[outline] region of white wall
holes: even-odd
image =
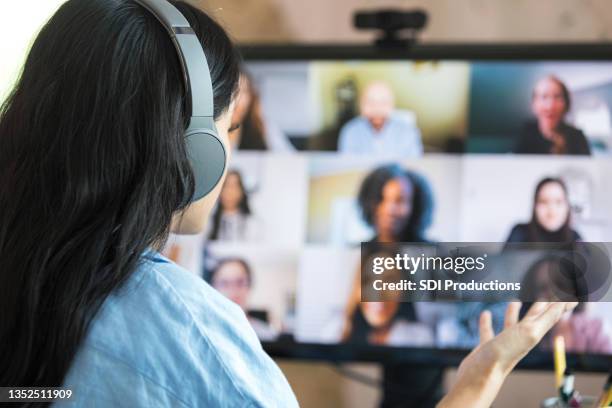
[[[0,7],[0,103],[4,100],[18,76],[30,45],[38,31],[64,0],[20,0],[18,1],[3,1]]]

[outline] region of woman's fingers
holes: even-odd
[[[531,307],[523,320],[520,324],[520,329],[527,338],[531,340],[529,343],[537,343],[559,320],[565,312],[571,310],[576,307],[577,302],[536,302]],[[486,310],[481,313],[479,322],[480,342],[482,344],[494,338],[495,334],[492,325],[492,315],[490,311]],[[517,325],[522,302],[511,302],[508,306],[505,313],[504,328],[507,329]]]
[[[479,321],[480,343],[485,343],[494,338],[495,334],[492,325],[492,316],[490,311],[486,310],[481,313]]]
[[[580,303],[578,302],[565,302],[565,311],[570,311],[577,307],[577,305]]]
[[[532,304],[524,318],[528,319],[539,316],[549,305],[552,302],[536,302]]]
[[[565,312],[574,308],[578,304],[575,302],[568,303],[564,302],[553,302],[548,304],[540,314],[535,316],[531,316],[530,319],[524,321],[524,327],[527,332],[527,336],[536,343],[557,323]]]
[[[519,315],[521,308],[521,302],[512,302],[508,304],[506,309],[504,321],[504,328],[510,327],[518,323]]]

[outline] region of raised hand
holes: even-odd
[[[444,399],[440,402],[439,407],[490,407],[506,377],[516,365],[542,338],[560,319],[564,313],[576,307],[577,303],[551,302],[536,302],[529,310],[525,317],[519,322],[518,317],[521,306],[520,302],[509,303],[505,316],[504,329],[498,336],[494,336],[490,311],[483,312],[480,317],[480,343],[460,364],[456,382]]]

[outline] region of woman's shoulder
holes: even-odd
[[[522,124],[520,128],[521,132],[521,134],[526,135],[532,136],[536,135],[541,136],[541,133],[539,129],[538,123],[536,119],[529,119],[525,121]]]
[[[584,133],[578,128],[566,122],[563,122],[560,126],[562,132],[567,135],[576,136],[580,136],[584,137]]]
[[[247,405],[253,402],[269,402],[269,388],[282,396],[292,395],[280,371],[263,351],[259,342],[241,309],[213,289],[199,277],[173,263],[157,253],[147,253],[132,277],[123,288],[110,296],[94,319],[79,356],[78,377],[89,377],[88,384],[99,384],[93,373],[102,372],[109,362],[120,362],[127,376],[138,377],[141,383],[173,393],[187,406],[224,406]],[[266,388],[257,378],[262,375],[276,378]],[[114,377],[121,381],[122,373],[114,373]],[[120,387],[124,384],[114,384],[110,387]],[[136,386],[135,395],[140,389]],[[101,384],[108,384],[108,379]]]
[[[561,130],[564,135],[567,135],[565,136],[571,139],[569,140],[573,142],[580,141],[586,141],[586,136],[582,130],[565,122],[561,124]]]
[[[238,326],[248,326],[240,308],[212,288],[199,276],[183,268],[157,252],[147,252],[142,258],[138,267],[128,282],[108,298],[96,320],[112,323],[111,316],[122,316],[128,319],[137,318],[129,312],[137,312],[139,320],[143,320],[140,329],[157,330],[169,324],[185,325],[185,327],[205,325],[210,329],[217,327],[221,321],[228,320]]]
[[[568,145],[569,154],[585,155],[589,155],[591,151],[587,138],[583,131],[571,125],[564,123],[562,127],[563,131],[568,141],[569,147]]]
[[[578,242],[583,241],[583,237],[580,234],[580,233],[573,229],[570,230],[570,231],[572,242]]]
[[[202,317],[200,312],[203,308],[213,308],[212,311],[219,311],[222,315],[230,317],[234,320],[243,314],[239,307],[216,291],[199,276],[185,269],[157,252],[153,252],[144,255],[141,263],[135,274],[135,284],[117,293],[117,297],[128,295],[130,291],[148,289],[147,295],[155,298],[161,295],[160,301],[166,303],[166,307],[180,310],[182,317],[192,319]],[[211,314],[209,309],[207,316]]]
[[[529,225],[524,223],[520,223],[514,225],[511,230],[507,239],[506,242],[524,242],[528,241]]]
[[[512,227],[511,231],[519,231],[524,232],[528,231],[529,225],[528,223],[517,223]]]

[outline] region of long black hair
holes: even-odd
[[[139,265],[147,248],[159,248],[166,238],[173,216],[188,205],[186,198],[193,194],[193,173],[188,161],[183,133],[188,120],[185,110],[185,93],[176,52],[167,33],[155,17],[134,2],[127,0],[68,0],[41,30],[29,53],[21,77],[0,111],[0,272],[0,384],[14,386],[60,386],[92,319],[109,294],[120,289]],[[214,114],[217,119],[229,106],[238,85],[240,59],[238,53],[221,27],[205,14],[186,4],[175,3],[189,21],[204,47],[211,73],[215,105]]]
[[[245,187],[241,173],[235,169],[230,169],[227,173],[226,180],[228,180],[230,176],[237,176],[239,186],[242,192],[242,196],[238,205],[241,214],[249,216],[251,213],[249,202],[248,194]],[[209,235],[209,239],[214,240],[218,239],[219,237],[221,226],[221,221],[224,209],[220,200],[216,207],[212,217],[212,227]]]

